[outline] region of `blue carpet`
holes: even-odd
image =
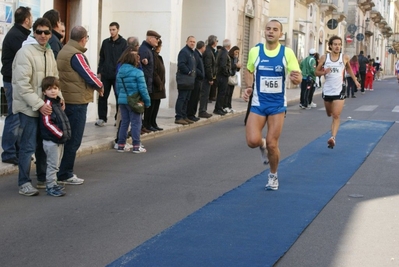
[[[326,133],[280,163],[279,170],[280,187],[278,191],[267,191],[263,189],[266,182],[267,170],[220,197],[116,260],[108,266],[132,266],[147,267],[176,266],[203,267],[216,266],[220,267],[249,266],[272,266],[292,245],[303,231],[346,182],[352,177],[383,136],[393,124],[393,122],[370,121],[347,121],[341,125],[337,138],[337,146],[332,150],[327,148],[326,142],[331,133]]]

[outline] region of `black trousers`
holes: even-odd
[[[154,100],[155,99],[151,99],[151,106],[145,109],[144,114],[143,122],[142,123],[142,127],[147,129],[153,126],[152,124],[151,126],[151,121],[153,117],[154,109],[155,108],[154,105],[155,103],[153,102]],[[159,107],[158,108],[159,110]]]
[[[161,101],[160,99],[151,99],[151,105],[153,109],[151,116],[149,120],[150,126],[154,127],[158,127],[156,120],[156,119],[158,115],[160,105]]]
[[[352,77],[346,77],[347,83],[347,91],[346,93],[347,97],[352,96],[354,96],[354,90],[356,87],[354,80],[353,81]]]
[[[215,107],[214,110],[214,111],[218,111],[223,110],[223,107],[228,84],[228,77],[220,75],[218,75],[217,78],[218,85],[218,89]]]
[[[366,72],[364,71],[359,71],[361,79],[361,92],[364,92],[365,91],[364,84],[365,86],[365,82]]]
[[[231,110],[232,106],[232,98],[235,87],[234,85],[229,85],[228,84],[227,89],[225,96],[225,100],[224,103],[223,108],[230,108]]]
[[[198,108],[198,104],[200,97],[201,90],[203,81],[201,80],[195,80],[194,88],[192,92],[191,93],[187,108],[187,116],[188,118],[193,117],[196,115]]]
[[[104,89],[104,93],[102,97],[100,96],[99,95],[98,102],[98,117],[106,122],[107,122],[107,117],[108,105],[107,101],[111,91],[111,85],[114,89],[115,98],[117,101],[117,97],[115,93],[115,86],[114,88],[115,83],[115,79],[110,79],[102,78],[101,80],[103,84]]]

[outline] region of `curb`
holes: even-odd
[[[171,128],[161,131],[153,132],[141,135],[141,141],[143,141],[161,137],[172,133],[181,132],[199,127],[205,125],[211,124],[219,121],[235,117],[246,113],[246,111],[237,111],[233,114],[227,114],[223,116],[215,116],[215,115],[208,119],[202,119],[199,121],[189,125],[177,125]],[[82,143],[80,147],[77,152],[76,158],[108,150],[113,149],[114,143],[114,137],[109,137],[99,140],[89,141]],[[5,175],[16,173],[18,172],[18,166],[15,165],[7,164],[7,166],[0,168],[0,176]],[[34,162],[31,163],[31,169],[35,169],[36,166]]]

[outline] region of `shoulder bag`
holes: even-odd
[[[230,85],[234,86],[238,85],[238,78],[236,74],[232,76],[229,76],[228,79],[228,85]]]
[[[133,111],[140,114],[144,113],[145,108],[144,103],[141,98],[141,96],[139,92],[135,93],[134,94],[129,96],[127,91],[125,85],[123,78],[122,79],[123,87],[125,91],[127,98],[128,105],[130,106]]]
[[[177,88],[180,90],[193,90],[194,88],[195,79],[195,75],[191,75],[183,74],[178,71],[177,70],[176,76]]]

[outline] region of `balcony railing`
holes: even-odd
[[[327,16],[333,12],[338,10],[338,0],[320,0],[320,10],[321,12],[325,12]]]

